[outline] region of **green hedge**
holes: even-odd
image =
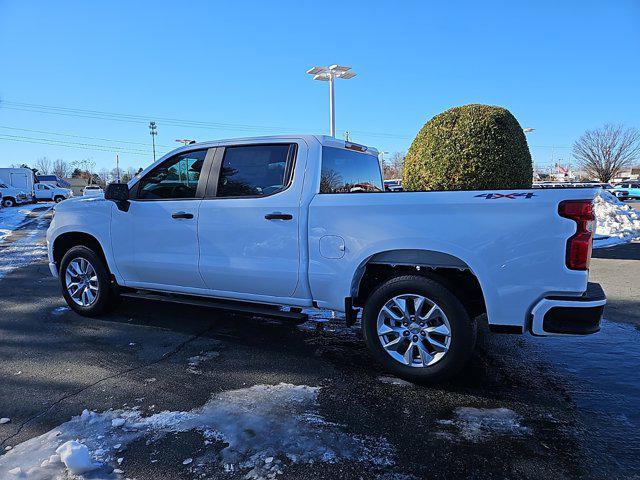
[[[405,160],[403,176],[403,185],[406,190],[470,190],[531,188],[533,171],[531,157],[524,132],[515,117],[506,109],[500,107],[476,104],[472,104],[453,108],[435,116],[424,125],[412,143]]]

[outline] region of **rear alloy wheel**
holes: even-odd
[[[57,196],[54,198],[54,202],[57,203],[59,203],[63,201],[65,198],[61,196]]]
[[[70,249],[64,256],[60,265],[60,278],[63,295],[70,308],[81,315],[90,317],[97,316],[106,311],[113,299],[113,295],[106,266],[101,258],[90,248],[83,246],[77,246]]]
[[[404,294],[392,298],[383,306],[378,315],[377,322],[378,339],[388,354],[398,362],[411,367],[424,367],[436,364],[447,354],[451,341],[451,328],[448,320],[442,309],[434,302],[424,296],[415,294]]]
[[[14,200],[11,198],[5,198],[2,202],[3,206],[7,208],[13,207],[15,204]]]
[[[366,303],[363,314],[363,332],[366,344],[376,359],[395,374],[413,381],[439,381],[452,376],[460,370],[469,359],[475,344],[475,326],[459,299],[440,283],[434,279],[412,275],[393,278],[380,286],[373,292]]]

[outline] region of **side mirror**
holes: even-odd
[[[129,200],[129,189],[127,183],[112,183],[107,185],[104,196],[105,200],[112,200],[118,202],[123,202]]]
[[[127,212],[129,209],[130,204],[129,199],[129,189],[127,183],[112,183],[107,186],[104,195],[105,200],[110,200],[115,201],[117,208],[122,211]]]

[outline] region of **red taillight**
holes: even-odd
[[[591,200],[567,200],[560,202],[558,210],[560,216],[574,220],[577,225],[576,233],[567,240],[566,257],[566,265],[569,269],[576,270],[588,270],[591,255],[592,241],[595,229],[595,217]]]

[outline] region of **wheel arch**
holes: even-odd
[[[52,251],[53,255],[53,261],[59,269],[63,257],[70,249],[76,246],[86,246],[95,252],[101,259],[104,263],[108,271],[110,271],[109,265],[105,255],[104,249],[96,237],[86,232],[67,232],[59,235],[53,242],[53,247]]]
[[[485,295],[478,279],[469,265],[464,260],[454,255],[429,249],[394,249],[380,252],[370,256],[358,266],[352,280],[350,293],[354,307],[363,306],[366,300],[377,286],[392,277],[409,274],[420,275],[440,282],[460,299],[472,318],[486,312]]]

